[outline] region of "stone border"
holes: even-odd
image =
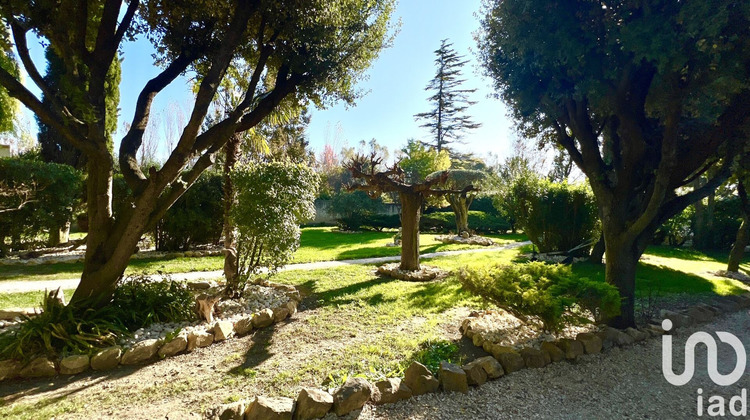
[[[361,408],[369,401],[376,405],[393,403],[419,395],[437,392],[468,392],[469,386],[479,386],[489,381],[525,368],[541,368],[551,363],[567,360],[572,362],[584,354],[595,354],[614,347],[625,347],[650,338],[658,337],[666,333],[660,325],[663,320],[671,320],[673,327],[668,333],[672,334],[679,328],[710,322],[720,315],[750,308],[750,293],[722,297],[713,305],[699,304],[679,312],[663,310],[659,319],[653,319],[646,328],[620,330],[606,326],[596,333],[579,333],[575,339],[562,339],[555,342],[544,342],[541,349],[526,347],[517,352],[512,348],[489,343],[491,356],[485,356],[460,366],[443,361],[440,366],[437,378],[422,364],[414,362],[406,369],[404,378],[391,378],[372,384],[361,378],[350,378],[332,394],[317,388],[302,388],[296,399],[259,396],[252,399],[223,404],[207,410],[204,417],[208,419],[253,420],[306,420],[323,418],[331,411],[340,417]]]
[[[416,282],[427,282],[446,277],[449,272],[436,267],[422,264],[420,270],[412,271],[405,271],[400,269],[400,263],[398,262],[380,265],[376,270],[377,274],[405,281]]]
[[[119,365],[133,365],[153,363],[164,358],[191,352],[195,349],[208,346],[234,337],[247,335],[255,329],[261,329],[283,320],[296,313],[301,297],[298,290],[292,286],[267,282],[263,282],[263,286],[283,290],[289,300],[284,304],[272,309],[266,308],[252,314],[244,315],[234,322],[218,319],[208,331],[180,332],[170,340],[148,339],[137,342],[128,349],[118,345],[96,351],[93,355],[81,354],[67,356],[59,360],[53,360],[46,357],[37,357],[26,364],[16,360],[0,360],[0,381],[18,378],[35,378],[77,374],[89,370],[102,371],[114,369]]]
[[[497,245],[492,239],[478,235],[463,236],[459,235],[448,235],[444,236],[437,236],[435,239],[440,242],[446,244],[460,244],[465,245],[488,246],[492,246]]]

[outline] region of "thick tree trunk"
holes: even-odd
[[[240,136],[234,134],[224,147],[225,153],[225,160],[223,170],[223,197],[224,203],[223,226],[224,246],[225,250],[224,273],[227,283],[227,294],[234,295],[239,292],[237,283],[238,279],[238,267],[237,246],[235,232],[235,227],[231,222],[230,216],[235,198],[235,191],[230,174],[236,163],[239,157],[240,149]]]
[[[739,266],[743,258],[745,249],[750,241],[750,219],[746,215],[743,219],[740,227],[737,233],[736,239],[729,256],[727,271],[733,271],[735,272],[739,271]]]
[[[641,253],[637,251],[635,243],[628,243],[622,242],[621,238],[610,239],[606,237],[606,264],[605,273],[606,281],[618,288],[621,298],[621,312],[619,316],[609,320],[609,324],[617,328],[635,327],[635,285],[637,264]]]
[[[460,235],[463,231],[469,232],[468,221],[468,206],[467,199],[459,196],[455,197],[450,195],[447,197],[448,203],[449,202],[454,213],[456,224],[457,230],[456,232]]]
[[[599,239],[594,245],[591,251],[589,258],[589,262],[596,264],[601,264],[603,257],[605,253],[605,243],[604,236],[605,235],[601,234]]]
[[[66,221],[62,226],[56,227],[51,227],[48,241],[48,245],[52,247],[58,246],[69,241],[70,225],[71,225],[70,221]]]
[[[400,193],[402,233],[401,258],[400,269],[407,271],[415,271],[420,269],[419,258],[419,227],[420,211],[423,200],[422,194]]]

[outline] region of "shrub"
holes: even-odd
[[[95,349],[114,345],[118,335],[127,333],[127,329],[117,316],[116,309],[110,306],[96,309],[91,305],[84,305],[80,307],[65,306],[57,298],[56,292],[49,296],[45,292],[41,305],[42,312],[34,317],[23,317],[23,322],[16,328],[0,333],[0,359],[30,359],[36,356],[45,355],[52,357],[59,357],[66,354],[85,353]]]
[[[203,173],[198,179],[167,212],[157,225],[155,236],[157,249],[166,251],[185,250],[194,245],[218,242],[221,236],[223,225],[223,203],[222,176],[218,173]]]
[[[368,223],[373,223],[372,218],[381,213],[384,209],[382,198],[374,199],[370,198],[366,192],[362,191],[347,192],[343,191],[334,195],[329,202],[329,212],[333,215],[337,217],[337,223],[342,230],[355,231]]]
[[[192,292],[182,283],[172,281],[168,276],[162,280],[154,280],[147,276],[141,275],[126,278],[122,280],[115,291],[111,305],[115,309],[117,318],[131,331],[140,328],[159,322],[178,322],[196,319],[194,308],[195,301]]]
[[[619,292],[615,287],[606,283],[583,278],[575,277],[568,266],[560,265],[551,265],[539,262],[532,262],[523,264],[501,265],[478,269],[462,268],[459,272],[459,279],[465,289],[506,310],[521,318],[538,317],[546,330],[557,331],[566,325],[586,323],[585,311],[589,311],[597,321],[605,319],[619,314],[620,302]]]
[[[12,237],[15,246],[20,246],[22,242],[34,240],[51,228],[56,229],[70,221],[83,193],[83,174],[70,166],[39,161],[32,158],[22,157],[18,158],[0,158],[0,209],[17,209],[2,213],[0,220],[0,244],[7,237]]]
[[[592,241],[599,236],[598,219],[598,209],[593,195],[588,187],[584,184],[554,183],[544,179],[529,180],[523,177],[523,182],[519,181],[512,188],[512,193],[525,209],[518,216],[518,223],[535,246],[542,252],[567,251],[587,242]]]
[[[258,274],[261,269],[266,269],[271,273],[289,262],[299,246],[300,232],[299,224],[314,218],[315,212],[314,202],[319,182],[317,174],[306,165],[287,162],[269,162],[236,166],[231,175],[237,192],[237,201],[231,212],[232,223],[237,228],[237,254],[239,263],[237,279],[239,283],[229,286],[239,293],[250,276]]]
[[[480,211],[469,211],[468,218],[468,222],[470,227],[477,232],[482,233],[503,233],[510,229],[510,225],[501,217]],[[420,230],[425,231],[433,231],[445,233],[455,230],[456,226],[454,212],[435,212],[423,215],[420,220]]]
[[[656,244],[661,244],[665,243],[671,246],[682,246],[689,238],[692,232],[691,224],[694,216],[694,207],[690,206],[685,209],[680,213],[670,219],[666,222],[655,232],[653,242]]]

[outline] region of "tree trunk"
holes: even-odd
[[[454,213],[458,235],[465,231],[469,233],[468,220],[468,208],[467,199],[459,196],[454,198],[452,195],[448,195],[447,199],[449,202]]]
[[[748,217],[744,217],[737,233],[736,239],[729,256],[727,271],[739,272],[739,266],[743,258],[745,249],[750,241],[750,221]]]
[[[605,248],[606,260],[605,274],[607,282],[618,288],[621,298],[621,312],[619,316],[609,320],[609,324],[614,327],[619,328],[635,327],[635,289],[636,271],[640,253],[636,249],[635,243],[623,243],[620,238],[610,239],[605,237],[606,244]]]
[[[69,242],[69,238],[70,228],[71,223],[68,219],[62,226],[56,227],[51,227],[48,241],[48,245],[52,247],[58,246],[64,243]]]
[[[237,246],[235,232],[235,226],[231,223],[230,216],[235,197],[235,191],[230,174],[236,163],[239,157],[241,139],[239,135],[234,135],[227,143],[224,147],[225,151],[225,160],[223,170],[223,197],[224,203],[223,226],[224,246],[225,250],[224,273],[227,283],[227,294],[234,295],[239,292],[238,277],[238,267]]]
[[[401,250],[401,260],[400,269],[407,271],[415,271],[420,269],[419,258],[419,230],[420,210],[423,200],[422,194],[406,193],[399,193],[401,205],[402,241]]]
[[[601,264],[605,251],[605,243],[604,236],[605,235],[601,234],[599,239],[594,245],[590,253],[589,262],[596,264]]]

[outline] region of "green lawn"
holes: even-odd
[[[395,232],[372,232],[342,233],[331,227],[302,228],[300,249],[296,253],[293,263],[302,263],[400,255],[400,247],[385,247],[391,241]],[[207,257],[155,258],[133,259],[127,269],[125,274],[135,274],[140,273],[153,274],[158,272],[173,273],[219,270],[223,268],[223,256],[218,256]],[[26,266],[15,265],[11,266],[0,266],[0,282],[6,280],[53,280],[79,277],[82,270],[82,263],[66,263]],[[421,249],[423,253],[474,248],[482,248],[477,246],[455,245],[445,245],[436,241],[436,234],[421,234]],[[499,243],[506,243],[525,240],[524,235],[489,235]]]

